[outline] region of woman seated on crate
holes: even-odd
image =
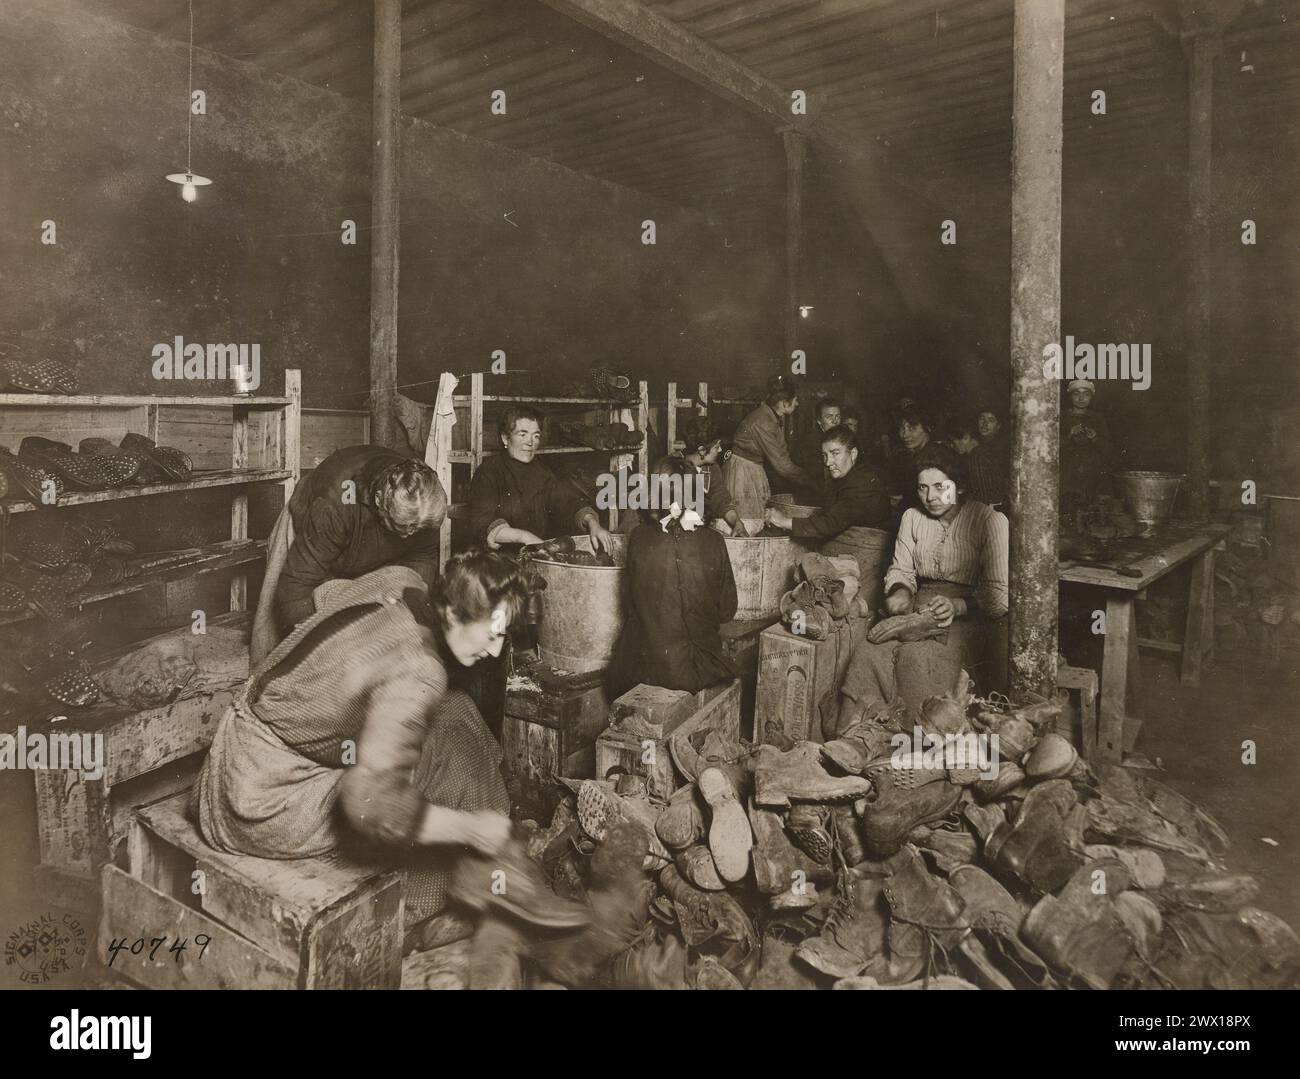
[[[454,557],[432,589],[408,567],[387,566],[350,581],[329,581],[316,589],[314,611],[254,671],[220,721],[193,795],[202,837],[218,850],[275,859],[313,858],[344,847],[372,860],[379,844],[408,856],[407,925],[438,913],[450,896],[480,910],[494,901],[490,878],[494,868],[507,871],[510,913],[544,925],[582,924],[544,885],[512,831],[500,749],[468,695],[448,689],[448,669],[500,653],[507,627],[526,603],[525,583],[511,559],[475,549]]]
[[[628,596],[625,620],[610,672],[611,696],[620,694],[640,683],[693,692],[736,675],[723,653],[719,627],[736,615],[738,596],[725,540],[719,532],[706,526],[701,512],[703,493],[697,490],[694,498],[686,495],[686,504],[675,502],[629,534],[625,566]],[[690,492],[687,482],[699,477],[680,457],[659,474],[678,490]]]
[[[776,376],[769,381],[767,398],[742,421],[735,433],[731,454],[724,466],[727,484],[738,505],[740,516],[752,519],[760,518],[771,495],[768,469],[793,489],[816,486],[820,478],[811,476],[791,459],[783,425],[785,419],[798,408],[797,390],[791,381],[783,376]]]
[[[577,486],[560,481],[546,465],[536,459],[541,446],[541,413],[528,405],[513,405],[504,411],[499,428],[504,452],[487,457],[474,473],[469,490],[470,531],[474,541],[495,550],[508,545],[537,544],[576,529],[589,532],[593,548],[612,554],[611,534],[601,524],[597,512]]]
[[[714,432],[707,418],[697,416],[688,421],[683,430],[684,447],[681,454],[665,456],[656,463],[654,472],[670,476],[677,468],[702,477],[704,500],[703,516],[707,522],[724,521],[733,536],[745,537],[748,533],[739,515],[738,506],[727,485],[719,459],[722,453],[722,440]],[[657,524],[658,517],[652,509],[644,517],[647,522]]]
[[[433,581],[438,565],[438,531],[447,512],[447,498],[437,477],[426,464],[380,446],[365,445],[342,448],[332,453],[299,482],[276,523],[269,542],[266,573],[252,631],[250,659],[255,666],[299,623],[314,613],[313,591],[327,580],[356,578],[385,565],[400,564],[417,571],[427,584]]]
[[[831,540],[854,526],[887,528],[892,514],[888,493],[880,479],[868,465],[859,463],[859,447],[856,433],[844,426],[835,426],[821,433],[822,461],[829,476],[825,507],[808,517],[795,518],[775,507],[766,508],[765,523],[791,532],[793,536],[817,542]]]
[[[903,719],[907,729],[916,721],[922,700],[954,690],[964,667],[981,696],[1005,688],[1007,648],[1005,615],[1008,609],[1008,519],[1002,514],[966,497],[966,477],[959,455],[935,444],[916,456],[915,490],[922,509],[908,508],[902,517],[891,564],[884,579],[886,619],[876,624],[852,655],[841,691],[837,728],[842,733],[860,721],[887,722]]]

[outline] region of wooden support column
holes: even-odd
[[[400,177],[399,144],[401,35],[401,0],[375,0],[373,99],[372,112],[370,386],[373,443],[392,447],[396,434],[397,334],[399,267],[399,195]]]
[[[800,300],[803,219],[802,215],[805,137],[794,129],[782,129],[786,161],[785,291],[784,342],[785,346],[784,363],[788,365],[792,351],[797,347],[798,323],[798,307]]]
[[[1051,694],[1055,683],[1058,617],[1059,383],[1045,377],[1043,349],[1060,338],[1061,186],[1064,0],[1015,0],[1012,182],[1011,353],[1012,375],[1011,419],[1010,672],[1013,695]]]
[[[1217,24],[1184,31],[1183,42],[1189,65],[1189,289],[1186,317],[1187,351],[1187,514],[1196,520],[1208,517],[1210,380],[1212,260],[1210,221],[1212,190],[1212,135],[1214,63],[1222,48],[1222,35]]]

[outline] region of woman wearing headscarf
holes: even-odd
[[[741,517],[754,519],[762,516],[772,492],[768,471],[794,487],[816,485],[816,480],[792,460],[782,422],[798,408],[797,389],[783,376],[777,376],[769,382],[767,398],[743,420],[735,432],[731,453],[724,468],[727,483],[737,503]]]
[[[1088,504],[1098,494],[1109,466],[1111,447],[1109,428],[1105,417],[1091,407],[1096,388],[1090,380],[1076,379],[1069,383],[1067,389],[1070,405],[1061,411],[1060,447],[1061,495],[1065,503]]]
[[[966,476],[958,455],[936,444],[919,454],[915,462],[915,489],[921,508],[908,508],[902,517],[891,564],[884,579],[886,620],[877,624],[854,652],[841,690],[838,730],[842,732],[862,720],[876,718],[900,702],[914,723],[924,699],[953,691],[963,668],[970,674],[981,695],[1005,688],[1009,542],[1008,520],[1003,514],[966,497]]]
[[[403,565],[417,572],[427,585],[433,581],[438,567],[438,531],[447,512],[447,498],[437,477],[426,464],[381,446],[363,445],[336,450],[299,482],[275,526],[268,544],[267,566],[250,642],[250,660],[255,666],[299,623],[314,613],[313,591],[327,580],[356,578],[384,565]]]

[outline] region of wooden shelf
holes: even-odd
[[[618,456],[631,455],[638,453],[641,447],[605,450],[601,450],[583,446],[547,446],[534,451],[539,455],[546,454],[570,454],[593,453]],[[473,463],[473,452],[468,450],[456,450],[451,452],[450,459],[455,463]],[[492,449],[481,451],[484,457],[501,453],[501,450]]]
[[[96,590],[84,592],[77,596],[73,605],[79,610],[86,606],[122,596],[138,593],[156,584],[183,579],[190,576],[222,571],[265,559],[267,543],[261,540],[227,540],[207,546],[204,554],[181,564],[164,567]],[[0,614],[0,626],[26,621],[36,617],[31,610],[23,612]]]
[[[158,396],[136,395],[53,395],[29,393],[0,393],[0,406],[112,407],[142,407],[153,406],[281,408],[289,405],[292,399],[287,396]]]
[[[69,506],[116,501],[162,494],[184,492],[209,488],[273,481],[281,482],[290,478],[293,474],[289,469],[230,469],[197,473],[190,481],[127,487],[102,491],[67,491],[55,506],[39,507],[27,500],[8,503],[10,513],[45,511]]]
[[[480,399],[484,402],[529,403],[544,404],[581,404],[599,408],[620,407],[632,408],[638,404],[637,396],[610,399],[585,397],[536,396],[509,396],[484,394]],[[453,404],[470,405],[473,400],[473,395],[453,395]]]

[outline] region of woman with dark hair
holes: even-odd
[[[683,449],[680,455],[668,455],[658,461],[654,469],[655,473],[669,476],[685,466],[683,474],[700,476],[704,487],[704,517],[706,521],[722,520],[727,524],[734,536],[746,536],[747,532],[740,518],[736,501],[732,496],[721,467],[718,463],[722,453],[722,441],[714,432],[708,418],[697,416],[688,421],[682,433]]]
[[[767,470],[795,487],[816,486],[816,480],[791,459],[783,426],[784,419],[795,411],[798,405],[797,389],[785,376],[776,376],[769,382],[767,399],[742,421],[735,433],[731,454],[724,467],[727,483],[736,500],[741,517],[760,518],[772,493]]]
[[[856,435],[847,427],[835,426],[821,434],[822,459],[829,481],[826,505],[808,518],[794,518],[773,506],[765,511],[766,523],[790,531],[796,537],[816,541],[831,540],[854,526],[884,528],[890,520],[889,499],[882,483],[868,465],[859,462],[859,447]]]
[[[906,398],[896,414],[896,430],[900,444],[891,455],[891,494],[903,497],[904,505],[914,506],[916,496],[914,483],[916,474],[914,466],[917,455],[930,445],[934,426],[930,415]]]
[[[385,565],[404,565],[416,571],[428,584],[435,578],[438,561],[438,533],[447,510],[447,498],[437,477],[426,464],[380,446],[362,445],[336,450],[299,482],[275,526],[268,545],[267,565],[250,644],[250,661],[256,665],[300,622],[313,614],[313,591],[327,580],[356,578]]]
[[[617,695],[640,683],[693,692],[735,675],[735,669],[723,653],[719,627],[736,615],[738,597],[726,542],[716,530],[707,527],[696,509],[675,504],[670,510],[631,532],[628,542],[624,576],[628,584],[628,601],[625,621],[611,670],[610,689]],[[668,480],[684,480],[689,474],[683,462],[666,472]]]
[[[448,669],[499,654],[507,628],[526,603],[525,582],[510,559],[477,549],[453,558],[432,590],[409,567],[387,566],[350,581],[328,581],[315,590],[315,612],[258,665],[220,721],[194,791],[198,825],[205,840],[219,850],[280,860],[324,855],[360,839],[401,851],[418,853],[408,872],[406,903],[409,924],[439,912],[450,896],[481,910],[493,899],[487,880],[493,866],[508,871],[511,913],[542,925],[582,922],[539,883],[511,828],[500,750],[468,696],[448,689]]]
[[[943,447],[931,446],[915,459],[915,490],[921,508],[907,508],[902,518],[891,563],[884,580],[886,620],[876,624],[854,653],[842,688],[838,727],[841,732],[863,719],[873,720],[900,700],[914,723],[924,699],[954,690],[962,668],[971,675],[981,694],[1006,687],[1006,615],[1008,607],[1008,521],[1004,515],[966,497],[966,475],[959,456]]]
[[[473,474],[469,491],[470,530],[473,540],[495,550],[507,545],[532,545],[576,529],[588,532],[594,548],[613,553],[610,533],[602,526],[596,510],[575,487],[562,483],[537,457],[542,440],[540,411],[526,405],[514,405],[504,411],[499,428],[503,452],[487,457]]]

